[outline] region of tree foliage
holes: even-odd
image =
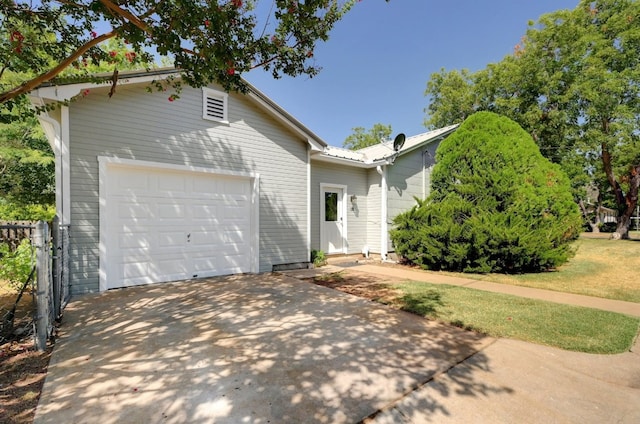
[[[605,175],[609,190],[601,190],[613,200],[618,211],[618,225],[616,236],[627,236],[631,216],[637,203],[640,180],[640,140],[638,130],[640,124],[640,2],[633,0],[582,0],[574,10],[562,10],[541,16],[537,23],[531,23],[525,37],[515,46],[514,53],[476,73],[443,70],[431,76],[425,93],[431,97],[426,125],[438,127],[459,122],[472,111],[486,110],[505,115],[519,123],[535,140],[544,156],[561,165],[571,177],[575,190],[592,181],[598,181],[597,174]]]
[[[343,147],[353,150],[357,150],[380,143],[389,139],[391,135],[392,131],[391,125],[387,125],[376,123],[368,130],[362,127],[358,127],[352,128],[353,133],[346,138],[343,143]]]
[[[1,88],[0,102],[11,106],[12,99],[31,90],[40,84],[58,77],[63,70],[73,66],[82,71],[89,59],[96,63],[110,61],[109,52],[98,47],[105,41],[117,38],[128,44],[135,55],[130,57],[134,61],[153,62],[150,52],[153,48],[162,56],[171,55],[184,83],[197,87],[216,82],[228,90],[242,90],[246,88],[239,75],[253,68],[262,67],[271,72],[275,78],[285,75],[295,76],[300,74],[315,75],[319,69],[312,60],[317,41],[326,41],[333,26],[354,4],[356,0],[277,0],[262,3],[256,0],[177,0],[167,1],[145,0],[116,1],[110,0],[43,0],[38,2],[9,0],[0,0],[2,9],[0,16],[0,70],[30,74],[21,84]]]
[[[578,237],[581,226],[579,211],[571,196],[569,182],[560,168],[543,157],[531,137],[514,121],[489,112],[479,112],[466,119],[456,132],[442,142],[436,153],[436,164],[433,170],[431,195],[412,209],[396,217],[391,235],[396,251],[409,261],[426,268],[468,272],[499,272],[514,273],[548,270],[563,263],[573,254],[569,243]]]
[[[37,120],[33,115],[28,100],[23,96],[15,100],[13,110],[0,116],[0,218],[32,220],[34,213],[39,216],[36,205],[52,205],[55,200],[55,187],[54,174],[55,170],[54,155]],[[140,68],[149,64],[136,60],[135,52],[130,49],[120,39],[111,39],[99,46],[109,60],[101,62],[87,61],[84,67],[90,72],[94,73],[107,71],[115,66],[123,70]],[[18,74],[6,69],[0,77],[0,84],[7,85],[24,79],[29,73]],[[72,76],[79,73],[79,69],[72,68],[63,71],[63,75]]]

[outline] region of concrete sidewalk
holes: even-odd
[[[470,288],[492,292],[507,294],[528,298],[548,301],[558,303],[604,310],[633,316],[640,317],[640,303],[628,302],[546,290],[502,284],[450,276],[403,267],[380,264],[373,264],[338,263],[328,266],[325,271],[323,266],[318,272],[335,272],[346,269],[389,277],[439,284],[445,284]]]
[[[636,341],[630,352],[614,355],[599,355],[576,352],[509,339],[498,339],[473,356],[434,378],[412,392],[364,420],[364,424],[487,423],[592,423],[613,422],[635,424],[640,421],[640,339]],[[608,310],[640,316],[640,305],[632,303],[485,282],[383,264],[362,264],[342,258],[325,267],[294,272],[297,278],[309,278],[322,274],[344,271],[390,278],[460,286],[568,304]]]

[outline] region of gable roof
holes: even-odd
[[[325,147],[323,152],[312,157],[313,159],[322,161],[340,163],[360,167],[371,167],[383,164],[392,163],[395,158],[408,153],[427,144],[444,139],[457,128],[460,124],[455,124],[446,127],[426,132],[406,138],[404,145],[398,152],[394,151],[392,140],[385,141],[375,145],[356,150],[351,150],[343,148],[331,146]]]
[[[306,140],[313,151],[319,152],[326,148],[328,144],[267,96],[245,80],[242,81],[248,86],[247,96],[271,115],[283,123]],[[85,89],[107,86],[111,81],[99,83],[87,81],[75,81],[61,84],[44,83],[29,94],[34,104],[43,104],[42,99],[47,99],[55,101],[63,101],[71,98]],[[154,69],[147,71],[121,71],[118,75],[118,85],[142,83],[148,83],[155,80],[173,77],[179,77],[179,70],[172,67]],[[94,75],[98,77],[110,78],[112,73]]]

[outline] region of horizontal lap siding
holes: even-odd
[[[327,184],[347,185],[347,229],[348,253],[360,253],[367,242],[367,217],[368,213],[367,200],[367,171],[363,169],[312,161],[311,172],[311,249],[320,249],[320,210],[321,206],[320,193],[320,184],[327,183]],[[356,208],[352,208],[350,195],[357,195]]]
[[[422,166],[422,154],[420,150],[416,150],[398,158],[393,165],[388,167],[388,221],[391,226],[394,217],[403,212],[408,210],[416,204],[414,197],[423,198],[423,177]]]
[[[184,88],[178,100],[169,103],[166,93],[146,93],[143,86],[122,86],[110,100],[106,95],[106,89],[94,90],[86,97],[70,106],[71,169],[71,244],[71,273],[74,294],[98,291],[99,226],[98,169],[97,156],[105,156],[260,174],[260,252],[260,271],[270,271],[273,264],[308,260],[306,251],[307,145],[244,96],[237,94],[229,95],[229,125],[202,119],[202,93],[200,89]]]

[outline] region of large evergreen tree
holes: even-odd
[[[501,272],[512,273],[547,270],[564,263],[572,254],[570,243],[578,236],[581,226],[580,213],[571,196],[569,181],[560,168],[543,157],[530,135],[512,120],[489,112],[478,112],[465,120],[456,132],[443,141],[436,152],[436,164],[433,170],[431,195],[411,210],[396,217],[391,237],[397,252],[408,261],[426,268],[468,272]]]

